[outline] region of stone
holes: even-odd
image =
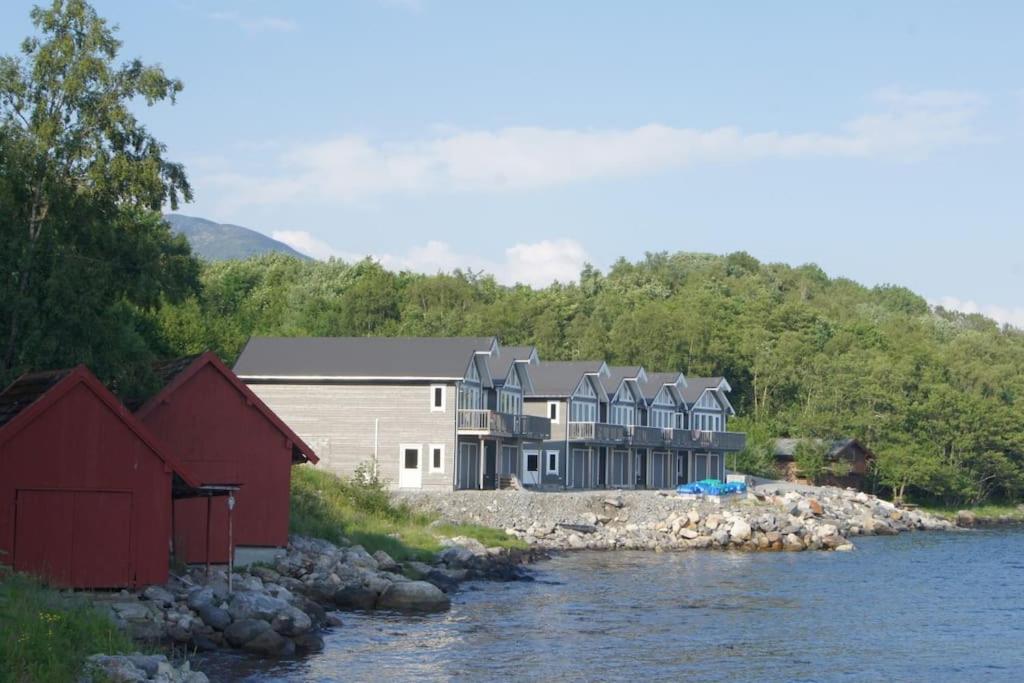
[[[258,565],[254,565],[249,568],[249,572],[259,578],[265,583],[275,583],[279,581],[281,577],[280,573],[269,567]]]
[[[214,591],[208,587],[202,587],[189,592],[186,599],[186,603],[191,610],[198,611],[203,605],[212,603],[214,599]]]
[[[224,637],[227,642],[234,647],[241,647],[262,634],[268,632],[273,632],[271,625],[266,621],[255,619],[245,619],[233,622],[224,632]]]
[[[198,611],[199,617],[205,624],[218,631],[223,631],[231,624],[232,618],[228,611],[220,608],[210,603],[208,603],[201,606]]]
[[[574,533],[568,537],[568,544],[570,548],[575,549],[581,549],[586,547],[586,544],[580,536]]]
[[[122,602],[114,603],[112,607],[119,617],[127,621],[138,620],[144,620],[150,617],[150,612],[146,606],[136,601],[132,602]]]
[[[232,577],[232,589],[236,592],[262,592],[264,588],[262,580],[257,576],[243,576],[235,573]]]
[[[962,527],[974,527],[977,523],[977,517],[975,513],[969,510],[959,510],[956,514],[956,525]]]
[[[624,502],[622,498],[614,498],[610,497],[604,499],[603,504],[610,507],[618,509],[624,507]]]
[[[292,638],[297,650],[305,653],[318,652],[323,650],[324,646],[324,638],[318,633],[310,631],[296,636]]]
[[[378,550],[373,554],[373,558],[377,561],[378,569],[382,571],[388,572],[401,573],[401,567],[389,554],[382,550]]]
[[[689,540],[695,539],[700,535],[696,530],[687,528],[683,528],[679,530],[678,535],[682,538]]]
[[[163,655],[153,655],[134,654],[127,655],[127,659],[137,668],[145,672],[147,676],[152,677],[156,675],[160,667],[160,663],[167,663],[167,658]]]
[[[362,547],[357,545],[350,548],[345,552],[345,563],[351,565],[371,570],[378,570],[378,561]]]
[[[713,531],[717,529],[720,524],[722,520],[721,516],[717,514],[710,514],[705,520],[704,525],[709,531]]]
[[[233,596],[229,604],[228,611],[233,620],[259,619],[269,621],[281,610],[289,604],[284,601],[262,593],[252,592],[239,592]]]
[[[163,607],[172,607],[176,602],[176,598],[167,590],[159,586],[154,585],[146,588],[142,594],[143,598],[151,601]]]
[[[691,509],[687,513],[686,517],[688,522],[691,526],[697,526],[701,520],[701,516],[699,512],[695,510]]]
[[[344,609],[369,610],[373,609],[377,602],[378,594],[359,583],[351,583],[339,587],[334,593],[332,597],[333,603],[338,607]]]
[[[341,617],[337,613],[328,613],[323,621],[325,626],[334,627],[339,627],[343,626],[343,621]]]
[[[821,516],[824,512],[823,508],[821,504],[818,500],[814,499],[807,499],[808,510],[817,516]]]
[[[734,542],[742,542],[750,540],[752,532],[751,526],[744,520],[741,519],[734,522],[728,533]]]
[[[271,625],[274,630],[279,633],[286,636],[296,636],[307,632],[312,629],[313,624],[311,618],[303,611],[293,606],[289,605],[277,613],[271,621]]]
[[[469,549],[459,546],[452,546],[441,552],[438,556],[439,560],[450,567],[464,567],[472,564],[475,558],[473,554]]]
[[[584,512],[580,518],[583,524],[590,525],[592,526],[597,524],[598,518],[596,514],[592,512]]]
[[[729,532],[724,529],[717,529],[712,535],[712,539],[715,544],[722,546],[728,545],[730,539]]]
[[[835,550],[839,552],[849,552],[854,550],[855,548],[853,544],[847,542],[839,545],[835,547]]]
[[[290,656],[294,654],[297,646],[289,639],[276,632],[272,629],[268,629],[247,642],[242,647],[243,650],[257,654],[274,657]]]
[[[427,612],[444,611],[450,608],[450,599],[445,593],[432,584],[424,581],[412,581],[403,583],[394,584],[377,600],[377,607],[381,609],[388,609],[411,612]]]
[[[804,544],[801,538],[795,534],[791,533],[785,537],[783,545],[785,550],[794,551],[800,551],[804,550]]]

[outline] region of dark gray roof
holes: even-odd
[[[845,454],[850,455],[856,450],[862,450],[867,458],[875,458],[874,454],[854,438],[848,438],[833,440],[827,443],[824,439],[816,438],[801,439],[797,438],[780,438],[775,441],[774,455],[779,460],[793,460],[797,447],[803,440],[817,447],[823,447],[827,444],[829,448],[825,456],[829,459],[836,459]]]
[[[609,374],[601,378],[602,384],[610,398],[615,394],[623,380],[636,378],[642,370],[641,366],[609,366]]]
[[[500,346],[497,358],[493,355],[488,357],[488,365],[492,376],[495,381],[503,380],[508,374],[511,364],[516,361],[524,361],[529,359],[534,352],[535,347],[531,346]]]
[[[426,337],[299,337],[293,338],[251,337],[234,366],[235,373],[243,378],[311,378],[450,379],[460,379],[464,377],[474,353],[490,351],[494,343],[493,337],[430,338]]]
[[[682,395],[688,406],[692,406],[700,397],[706,389],[713,388],[717,388],[724,378],[720,377],[687,377],[687,387],[683,389]]]
[[[652,373],[647,373],[648,382],[642,385],[645,397],[649,401],[653,401],[662,388],[666,384],[675,384],[680,376],[681,372],[656,372]]]
[[[568,397],[576,388],[585,373],[595,373],[603,366],[603,361],[595,360],[593,361],[542,361],[531,369],[531,377],[535,389],[528,395],[542,397]]]

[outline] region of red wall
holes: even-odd
[[[0,552],[0,562],[18,565],[15,544],[16,525],[21,532],[22,563],[43,553],[55,582],[78,587],[120,587],[122,582],[111,577],[128,576],[128,585],[166,583],[168,573],[168,544],[170,536],[171,475],[158,455],[87,385],[77,384],[0,447]],[[21,503],[22,518],[16,522],[17,491],[23,491]]]
[[[246,398],[220,371],[210,365],[205,365],[142,417],[143,422],[189,470],[205,484],[241,483],[233,516],[234,542],[236,546],[284,547],[288,538],[291,448],[284,436],[257,408],[247,403]],[[175,501],[175,540],[177,553],[190,563],[206,562],[206,499]],[[213,517],[211,527],[211,563],[226,563],[228,558],[226,497],[212,499]]]

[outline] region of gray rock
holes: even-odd
[[[974,527],[977,523],[977,517],[975,513],[969,510],[959,510],[956,515],[956,524],[961,527]]]
[[[324,641],[322,636],[314,631],[310,631],[296,636],[292,639],[295,645],[297,650],[307,653],[323,651],[324,645]]]
[[[229,604],[228,611],[233,620],[258,619],[268,621],[289,604],[280,599],[261,593],[247,591],[238,593],[233,596]]]
[[[146,588],[142,594],[143,598],[151,601],[163,607],[172,607],[176,602],[176,597],[167,590],[159,586],[154,585]]]
[[[208,587],[202,587],[189,592],[186,599],[186,603],[191,610],[198,611],[203,605],[212,603],[214,599],[214,591]]]
[[[313,624],[311,619],[306,613],[295,607],[289,605],[277,613],[273,618],[271,622],[272,628],[277,632],[286,636],[296,636],[307,632],[312,628]]]
[[[377,602],[378,594],[359,583],[350,583],[336,589],[332,597],[333,602],[338,608],[345,609],[370,610],[374,608]]]
[[[377,600],[377,607],[381,609],[388,609],[411,612],[428,612],[443,611],[450,608],[450,599],[445,593],[432,584],[424,581],[412,581],[394,584]]]
[[[149,609],[144,605],[136,601],[130,602],[119,602],[112,605],[113,609],[121,619],[130,621],[135,620],[144,620],[149,618],[150,614]]]
[[[162,655],[154,655],[133,654],[125,656],[137,668],[145,672],[147,676],[152,677],[156,675],[159,669],[159,664],[168,662],[166,656]]]
[[[224,637],[227,642],[235,647],[241,647],[262,634],[268,632],[273,632],[271,625],[265,621],[257,619],[245,619],[233,622],[224,632]]]
[[[379,571],[401,573],[401,567],[389,554],[382,550],[378,550],[373,554],[373,558],[376,560]]]
[[[207,625],[219,631],[225,630],[232,623],[232,618],[229,612],[216,606],[211,603],[208,603],[201,606],[198,611],[200,619]]]
[[[249,568],[250,573],[260,578],[265,583],[275,583],[279,581],[281,577],[280,573],[268,567],[260,565],[255,565]]]
[[[290,656],[294,654],[297,646],[289,639],[271,629],[261,633],[241,646],[243,650],[257,654],[274,657]]]
[[[734,542],[743,542],[748,540],[751,538],[752,530],[750,525],[744,520],[741,519],[734,522],[729,532],[729,535]]]
[[[354,566],[372,570],[378,570],[378,561],[372,556],[361,546],[354,546],[345,552],[345,563]]]

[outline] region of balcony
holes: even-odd
[[[620,425],[592,422],[568,422],[567,427],[567,437],[569,441],[581,441],[616,444],[626,443],[626,428]]]
[[[664,429],[665,439],[671,448],[716,450],[725,451],[740,451],[746,446],[746,433],[708,431],[679,429]]]
[[[526,415],[516,415],[488,410],[460,409],[458,413],[458,432],[466,434],[543,440],[550,438],[550,420],[546,418]]]
[[[657,427],[634,425],[626,428],[627,430],[630,445],[641,447],[653,446],[654,447],[667,445],[664,430]]]

